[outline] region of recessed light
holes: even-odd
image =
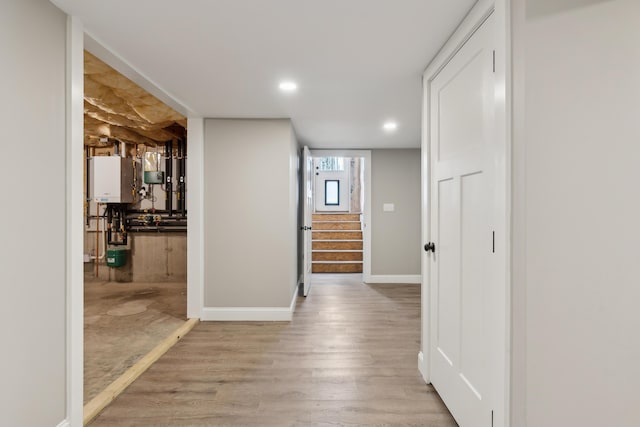
[[[298,87],[296,83],[292,81],[281,81],[279,85],[279,89],[284,92],[290,93],[296,91]]]
[[[391,132],[396,130],[398,126],[398,124],[394,121],[388,121],[383,124],[383,129],[388,132]]]

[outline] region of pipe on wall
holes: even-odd
[[[178,140],[177,165],[177,210],[181,216],[185,216],[185,209],[186,205],[185,200],[185,160],[184,156],[185,152],[184,142],[183,138]]]
[[[171,216],[173,212],[173,184],[172,173],[173,151],[173,141],[167,141],[165,144],[165,172],[166,176],[165,180],[166,202],[166,209]]]

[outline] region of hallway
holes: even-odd
[[[359,274],[348,275],[314,275],[314,283],[308,298],[299,297],[293,321],[289,323],[205,322],[200,324],[144,374],[93,422],[90,426],[228,426],[377,425],[452,426],[456,425],[434,390],[423,382],[416,367],[420,335],[420,285],[364,285]]]

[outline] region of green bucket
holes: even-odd
[[[127,249],[123,248],[113,248],[107,250],[106,262],[108,267],[120,267],[126,265]]]

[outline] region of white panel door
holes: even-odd
[[[312,228],[313,196],[312,189],[314,173],[313,166],[313,162],[309,149],[306,145],[303,149],[303,179],[304,183],[303,196],[303,223],[302,227],[303,237],[303,292],[304,296],[308,295],[311,286],[312,274]]]
[[[491,310],[499,309],[491,304],[491,258],[493,250],[493,231],[491,227],[493,156],[492,133],[494,118],[492,18],[490,17],[462,47],[432,81],[430,87],[430,149],[430,229],[433,247],[425,247],[430,253],[431,331],[430,348],[431,382],[461,427],[491,426],[491,409],[492,375],[490,367],[491,347]]]

